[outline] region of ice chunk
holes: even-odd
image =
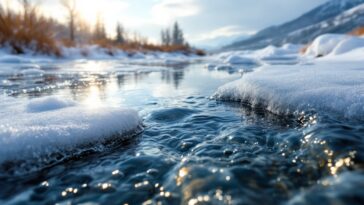
[[[101,107],[93,108],[70,101],[67,101],[55,98],[45,98],[33,100],[29,103],[19,102],[19,100],[7,97],[1,97],[1,104],[2,106],[0,124],[0,163],[7,161],[17,160],[36,159],[42,157],[42,159],[52,161],[51,154],[56,153],[75,154],[75,150],[79,150],[86,145],[93,145],[98,146],[104,142],[115,138],[122,139],[128,137],[140,127],[141,120],[135,110],[112,107]]]
[[[348,63],[342,62],[337,62],[333,63],[327,62],[316,62],[316,65],[299,65],[291,66],[287,65],[273,66],[265,66],[260,68],[254,72],[246,74],[241,79],[223,86],[216,92],[215,97],[219,99],[226,100],[243,101],[255,106],[263,107],[272,112],[279,114],[290,114],[296,111],[302,111],[310,109],[314,109],[319,112],[333,112],[349,118],[363,118],[364,114],[364,68],[362,62],[352,62]]]

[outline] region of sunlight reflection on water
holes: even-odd
[[[278,116],[260,109],[253,109],[248,106],[235,103],[220,103],[209,98],[220,85],[239,78],[242,74],[219,71],[210,71],[199,64],[176,68],[146,69],[135,72],[124,70],[120,62],[87,62],[78,61],[56,65],[62,69],[47,71],[43,75],[32,78],[25,78],[16,74],[0,76],[2,91],[22,101],[43,96],[59,96],[80,102],[91,108],[107,105],[123,107],[131,107],[139,111],[144,120],[145,129],[143,133],[130,141],[114,144],[108,150],[95,145],[95,152],[71,158],[41,171],[21,176],[0,176],[0,200],[13,204],[86,203],[93,202],[103,204],[274,204],[308,204],[319,201],[330,202],[331,198],[341,202],[348,200],[353,193],[361,201],[364,185],[359,181],[363,178],[364,128],[360,123],[339,120],[332,116],[326,116],[321,113],[301,113],[291,116]],[[5,165],[6,170],[23,169],[13,164]],[[119,67],[117,72],[111,68]]]

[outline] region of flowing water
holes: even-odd
[[[67,159],[35,171],[21,174],[14,174],[19,167],[15,165],[2,165],[0,177],[0,204],[186,204],[190,205],[207,204],[364,204],[364,127],[361,121],[353,121],[317,111],[310,111],[289,116],[278,116],[259,109],[252,109],[248,106],[236,103],[220,102],[210,98],[218,87],[239,78],[241,74],[222,71],[210,71],[199,63],[169,67],[123,64],[116,61],[74,61],[74,62],[43,63],[40,68],[47,73],[29,78],[19,75],[1,74],[1,91],[12,97],[25,101],[43,96],[57,96],[82,102],[89,102],[90,106],[104,103],[137,109],[143,119],[144,130],[129,141],[110,143],[107,149],[103,149]],[[31,161],[27,166],[34,166]]]

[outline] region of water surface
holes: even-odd
[[[210,98],[219,86],[240,78],[241,74],[209,70],[199,63],[169,67],[145,65],[131,65],[116,61],[68,61],[64,62],[39,64],[46,73],[29,75],[19,74],[23,70],[32,65],[15,65],[5,64],[0,66],[13,67],[18,72],[0,74],[1,92],[23,101],[44,96],[56,96],[84,103],[92,107],[102,104],[135,108],[143,118],[144,131],[130,140],[112,143],[105,149],[96,149],[99,145],[95,145],[95,151],[70,158],[32,172],[19,172],[23,168],[15,165],[2,165],[0,177],[0,200],[1,204],[208,204],[364,204],[364,198],[364,141],[364,127],[361,121],[353,121],[317,111],[311,111],[290,116],[278,116],[261,109],[252,109],[247,105],[215,101]],[[32,162],[27,162],[27,166],[37,166]]]

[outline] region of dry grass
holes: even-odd
[[[300,50],[300,52],[301,54],[305,54],[310,46],[311,46],[311,43],[304,45]]]
[[[360,27],[353,30],[353,31],[349,33],[349,34],[357,36],[363,36],[364,34],[364,27]]]
[[[16,14],[8,10],[0,10],[0,44],[3,46],[7,46],[11,48],[13,53],[18,54],[24,54],[28,49],[36,53],[49,54],[59,56],[61,55],[60,51],[56,43],[52,30],[52,21],[45,18],[37,14],[37,11],[34,9],[26,15]]]

